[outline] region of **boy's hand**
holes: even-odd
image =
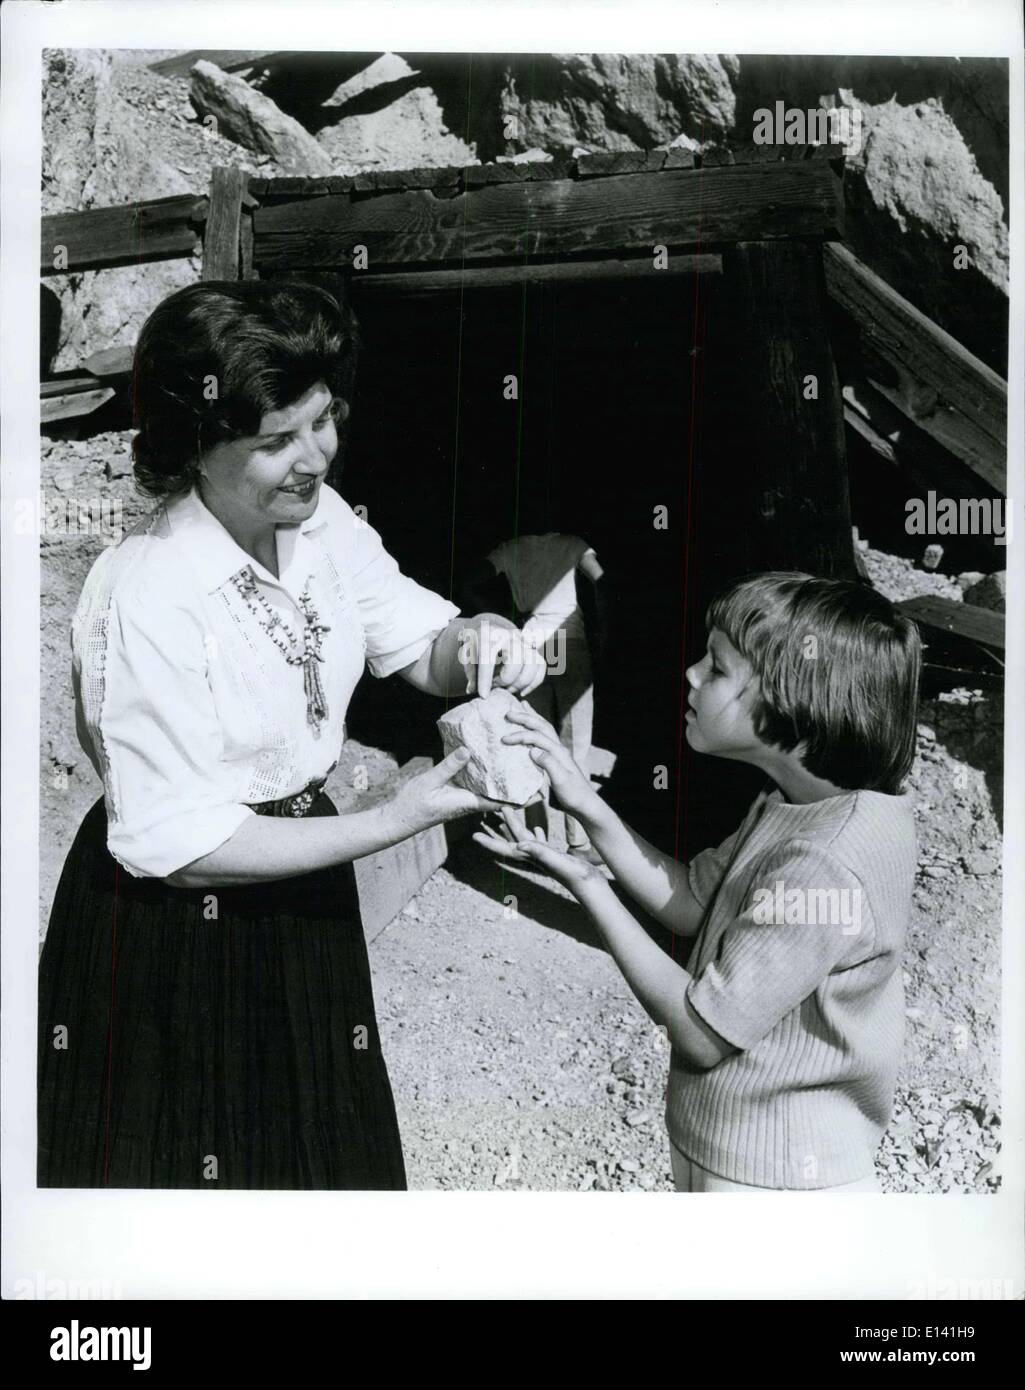
[[[589,817],[601,803],[588,778],[563,746],[555,729],[529,706],[521,704],[519,708],[509,712],[506,717],[509,722],[522,726],[502,738],[502,743],[529,745],[531,758],[547,773],[559,807],[586,825]]]
[[[604,876],[594,865],[555,849],[548,844],[540,827],[534,829],[533,838],[528,835],[522,838],[521,828],[507,807],[501,813],[504,823],[501,832],[482,821],[483,833],[477,832],[473,837],[475,842],[497,854],[501,858],[542,869],[574,892],[594,877],[606,881]]]

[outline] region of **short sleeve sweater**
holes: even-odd
[[[725,1179],[768,1188],[808,1190],[854,1181],[872,1174],[875,1149],[889,1120],[904,1034],[904,1002],[901,962],[916,861],[916,840],[910,798],[871,791],[849,792],[810,804],[788,804],[777,790],[759,795],[738,831],[719,847],[699,854],[688,866],[689,883],[706,912],[690,958],[689,1002],[713,1029],[740,1050],[707,1071],[694,1070],[673,1050],[667,1099],[667,1125],[672,1143],[690,1159]]]

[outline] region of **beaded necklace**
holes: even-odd
[[[232,576],[232,581],[250,610],[289,664],[302,667],[307,704],[307,719],[316,731],[329,714],[318,666],[324,659],[321,653],[323,634],[329,631],[331,626],[321,623],[311,598],[308,580],[297,601],[306,621],[300,638],[292,628],[270,605],[259,587],[251,567],[247,567]]]

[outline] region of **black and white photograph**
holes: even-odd
[[[254,1221],[284,1194],[347,1194],[401,1227],[414,1194],[430,1194],[439,1230],[467,1192],[502,1200],[503,1221],[542,1220],[533,1194],[572,1194],[573,1220],[743,1226],[745,1210],[781,1221],[896,1227],[904,1198],[933,1199],[940,1224],[970,1198],[979,1233],[1021,1207],[1020,1064],[1020,893],[1021,768],[1007,760],[1021,705],[1021,576],[1013,572],[1021,438],[1020,58],[1001,50],[856,52],[793,43],[707,46],[603,46],[524,43],[425,44],[420,23],[354,47],[339,21],[243,51],[209,35],[260,36],[261,25],[188,26],[189,10],[245,12],[227,4],[183,7],[151,39],[40,42],[37,218],[19,214],[28,242],[39,232],[38,399],[14,395],[5,366],[4,410],[37,418],[38,455],[4,478],[4,541],[33,563],[37,594],[5,574],[4,606],[38,644],[5,691],[5,733],[39,769],[30,796],[4,771],[7,816],[39,806],[24,842],[6,837],[4,933],[32,974],[18,1161],[35,1198],[145,1211],[201,1191],[207,1221],[241,1200]],[[1021,1300],[1020,1238],[958,1274],[938,1260],[844,1293],[843,1275],[744,1296]],[[147,1296],[115,1262],[92,1292],[49,1294],[44,1259],[5,1263],[4,1298]],[[745,1194],[753,1203],[687,1203],[692,1194]]]

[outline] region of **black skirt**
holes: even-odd
[[[43,1187],[290,1189],[405,1189],[406,1181],[395,1107],[377,1030],[370,973],[352,866],[348,864],[278,882],[186,891],[127,874],[106,849],[107,823],[102,798],[87,813],[64,865],[40,962],[37,1185]],[[321,792],[308,814],[337,815],[331,800]]]

